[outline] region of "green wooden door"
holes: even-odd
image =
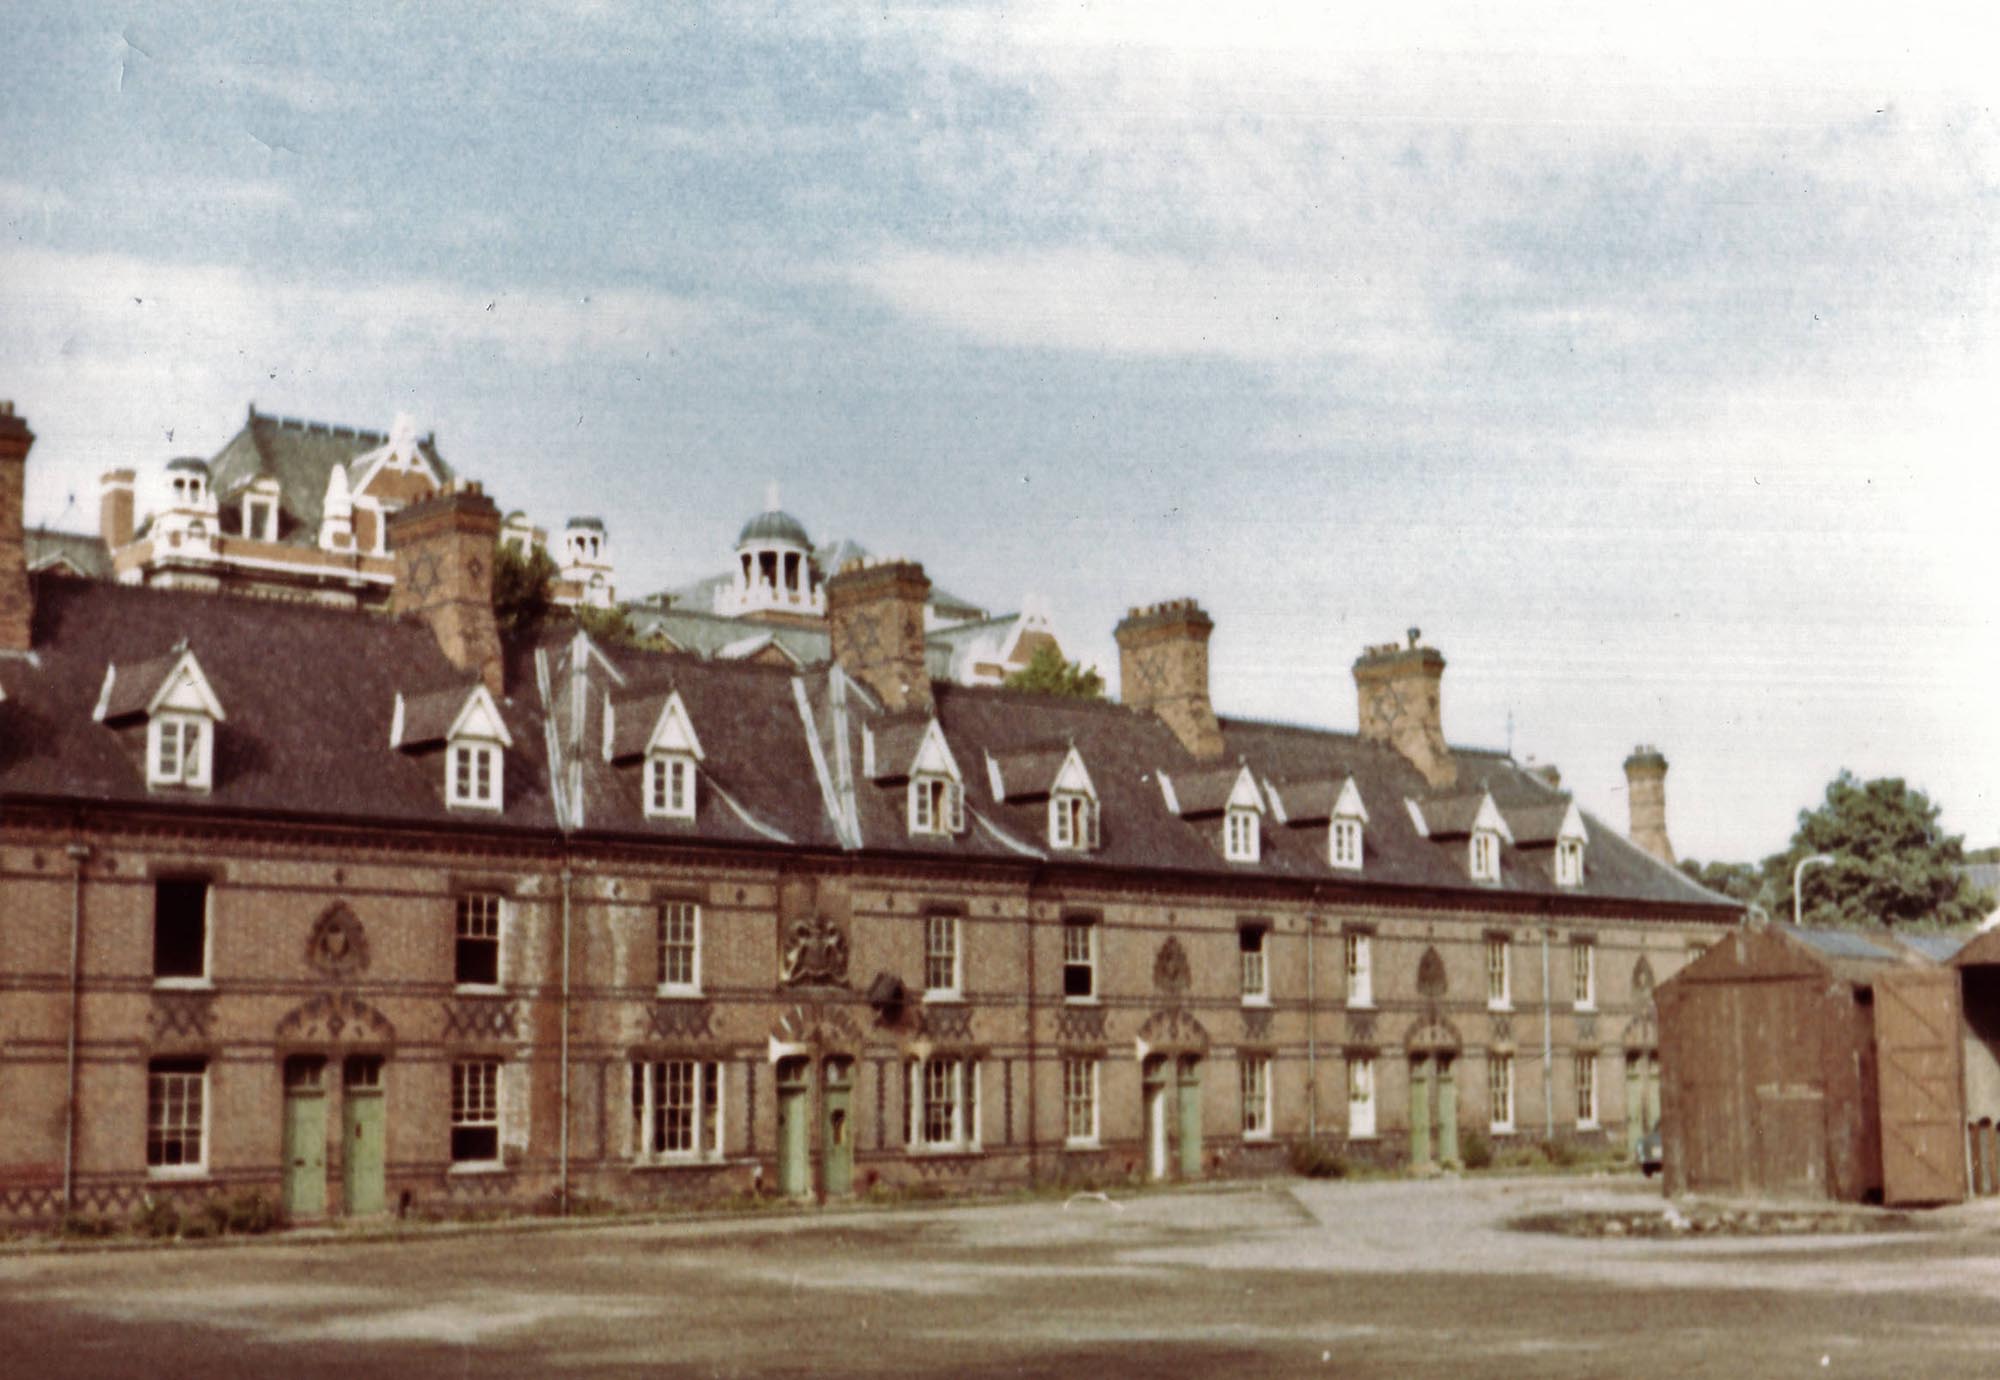
[[[778,1186],[780,1194],[791,1197],[805,1197],[812,1191],[809,1157],[811,1092],[806,1059],[797,1058],[780,1061],[777,1072],[779,1125],[778,1134],[779,1149]]]
[[[1198,1058],[1186,1056],[1179,1061],[1179,1136],[1180,1142],[1179,1169],[1182,1179],[1200,1178],[1202,1171],[1202,1119]]]
[[[1147,1143],[1147,1173],[1152,1180],[1166,1179],[1168,1172],[1168,1087],[1165,1061],[1159,1056],[1150,1056],[1143,1065],[1144,1109]]]
[[[355,1056],[346,1061],[343,1095],[343,1209],[348,1216],[375,1214],[385,1210],[386,1121],[380,1056]]]
[[[1438,1161],[1443,1164],[1455,1164],[1459,1162],[1458,1126],[1455,1063],[1452,1059],[1440,1057],[1436,1062]]]
[[[823,1065],[824,1111],[822,1132],[823,1176],[823,1192],[829,1197],[848,1195],[852,1191],[854,1135],[851,1118],[853,1067],[851,1059],[827,1059]]]
[[[284,1066],[283,1153],[282,1207],[288,1219],[297,1220],[322,1216],[326,1208],[326,1119],[323,1058],[315,1056],[292,1056]]]
[[[1431,1066],[1428,1058],[1413,1058],[1410,1063],[1410,1095],[1409,1118],[1410,1162],[1414,1165],[1428,1164],[1432,1157],[1431,1126]]]

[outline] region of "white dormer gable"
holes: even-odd
[[[658,716],[649,736],[646,749],[649,755],[656,753],[677,753],[702,761],[705,755],[681,696],[675,691],[669,695]]]
[[[1511,830],[1492,797],[1489,790],[1483,794],[1471,827],[1473,833],[1492,832],[1509,845],[1513,844],[1514,840]]]
[[[1255,810],[1260,816],[1265,811],[1265,800],[1248,765],[1244,765],[1240,770],[1231,789],[1226,805],[1228,810],[1245,809]]]
[[[183,649],[177,660],[148,703],[146,711],[149,716],[157,716],[163,712],[171,712],[202,715],[219,723],[226,719],[221,705],[192,651]]]
[[[1555,848],[1555,879],[1558,885],[1568,887],[1580,886],[1584,879],[1584,851],[1588,841],[1588,836],[1578,804],[1573,799],[1569,804],[1557,833]]]
[[[1048,804],[1049,820],[1049,844],[1053,848],[1087,851],[1095,849],[1099,842],[1099,808],[1094,785],[1076,747],[1071,744],[1051,786]]]
[[[1468,846],[1468,870],[1473,881],[1496,882],[1500,879],[1500,846],[1503,841],[1509,844],[1513,842],[1511,831],[1488,791],[1483,795],[1471,825]]]
[[[1227,798],[1224,813],[1224,855],[1226,860],[1236,862],[1257,862],[1261,855],[1261,834],[1260,821],[1265,809],[1264,796],[1248,766],[1244,765],[1239,772]]]
[[[1364,828],[1368,821],[1366,808],[1354,779],[1350,776],[1344,782],[1332,808],[1328,829],[1328,862],[1335,869],[1357,871],[1362,870],[1364,859]]]
[[[909,766],[906,805],[908,831],[914,835],[958,834],[964,830],[963,782],[959,767],[948,745],[939,722],[933,718],[927,724]],[[868,735],[865,750],[872,751],[873,735]]]
[[[318,543],[325,549],[339,551],[351,550],[354,544],[353,525],[354,508],[346,466],[336,464],[331,468],[322,506],[322,519]]]
[[[93,715],[98,722],[124,723],[141,716],[147,720],[146,773],[148,787],[175,786],[207,791],[213,784],[214,727],[227,719],[219,700],[193,652],[183,644],[169,658],[128,668],[123,685],[117,665],[109,665]]]
[[[943,733],[940,723],[935,719],[931,719],[910,765],[910,775],[944,775],[954,782],[962,783],[962,775]]]
[[[513,747],[511,736],[491,692],[482,684],[471,687],[463,704],[446,735],[449,740],[455,742],[461,739],[476,739],[495,742],[506,748]]]

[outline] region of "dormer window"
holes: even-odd
[[[512,746],[511,736],[494,698],[483,684],[464,688],[456,687],[407,698],[399,692],[394,700],[390,746],[401,751],[428,751],[443,743],[444,800],[449,807],[500,811],[504,806],[504,751]]]
[[[958,783],[943,775],[923,774],[911,778],[908,790],[908,829],[914,835],[943,835],[960,833],[964,827],[962,789]]]
[[[248,539],[274,542],[278,539],[279,499],[278,485],[275,480],[266,478],[256,481],[245,494],[242,501],[242,535]]]
[[[695,813],[695,763],[691,756],[679,753],[654,753],[647,758],[646,813],[649,817],[692,819]]]
[[[1261,837],[1259,827],[1259,814],[1254,808],[1232,807],[1225,812],[1225,859],[1234,862],[1255,862],[1259,860]]]
[[[1330,832],[1329,861],[1332,867],[1347,870],[1359,870],[1362,866],[1363,851],[1362,822],[1357,818],[1341,818],[1333,821]]]
[[[149,785],[177,785],[206,790],[211,785],[212,751],[205,718],[194,715],[172,714],[156,716],[149,724]]]
[[[145,722],[144,769],[148,787],[207,791],[213,786],[215,727],[224,721],[221,705],[192,651],[183,645],[163,657],[142,663],[108,667],[93,717],[113,730],[134,731],[141,720]]]
[[[1556,851],[1556,880],[1559,886],[1572,887],[1581,885],[1583,880],[1583,842],[1579,839],[1565,838],[1558,840]]]
[[[1469,852],[1469,871],[1473,880],[1487,882],[1498,881],[1500,876],[1500,835],[1494,830],[1475,830],[1470,837]]]
[[[450,805],[498,809],[501,802],[502,759],[498,743],[474,741],[456,741],[450,746],[449,790],[448,801]]]
[[[1097,810],[1095,801],[1081,792],[1058,792],[1050,797],[1049,842],[1053,849],[1086,851],[1096,848],[1098,841]]]

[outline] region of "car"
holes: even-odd
[[[1662,1171],[1663,1165],[1663,1141],[1660,1129],[1656,1127],[1640,1137],[1635,1153],[1635,1159],[1643,1175],[1649,1178]]]

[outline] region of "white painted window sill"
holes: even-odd
[[[1094,994],[1090,996],[1064,996],[1064,1004],[1068,1006],[1097,1006],[1101,1004],[1100,998]]]
[[[1372,998],[1361,998],[1359,999],[1349,999],[1346,1003],[1346,1009],[1350,1010],[1365,1011],[1375,1009],[1375,1004]]]
[[[1101,1139],[1093,1137],[1088,1139],[1065,1139],[1062,1148],[1067,1151],[1093,1151],[1103,1149]]]
[[[152,985],[154,990],[169,991],[204,991],[213,990],[214,985],[211,979],[204,977],[155,977]]]
[[[1379,1139],[1379,1133],[1374,1131],[1361,1132],[1349,1131],[1346,1138],[1351,1141],[1373,1141]]]
[[[1258,995],[1245,994],[1241,999],[1241,1005],[1245,1007],[1270,1008],[1273,1004],[1272,998],[1268,994]]]
[[[196,1182],[206,1180],[211,1176],[206,1164],[177,1166],[150,1166],[147,1170],[148,1181],[177,1182]]]
[[[699,985],[663,984],[656,987],[656,996],[663,999],[698,999],[704,994]]]
[[[1517,1128],[1512,1124],[1489,1124],[1488,1130],[1490,1135],[1510,1135],[1517,1134]]]
[[[1273,1142],[1274,1136],[1271,1131],[1245,1131],[1242,1138],[1245,1143],[1256,1144],[1267,1144]]]
[[[963,993],[956,990],[925,991],[921,999],[924,1004],[931,1005],[949,1005],[962,1004],[966,1001]]]
[[[915,1156],[932,1157],[965,1157],[983,1154],[983,1147],[976,1145],[919,1145],[908,1147],[908,1153]]]
[[[667,1172],[695,1169],[709,1169],[725,1167],[729,1162],[726,1156],[711,1154],[712,1155],[634,1160],[629,1167],[633,1172],[642,1173]]]
[[[503,985],[462,983],[453,985],[454,994],[460,996],[504,996],[507,990]]]
[[[450,1167],[447,1173],[457,1176],[489,1175],[507,1172],[507,1165],[501,1159],[491,1161],[477,1161],[455,1162]]]
[[[1488,1001],[1487,1010],[1492,1013],[1512,1013],[1515,1008],[1510,1001]]]

